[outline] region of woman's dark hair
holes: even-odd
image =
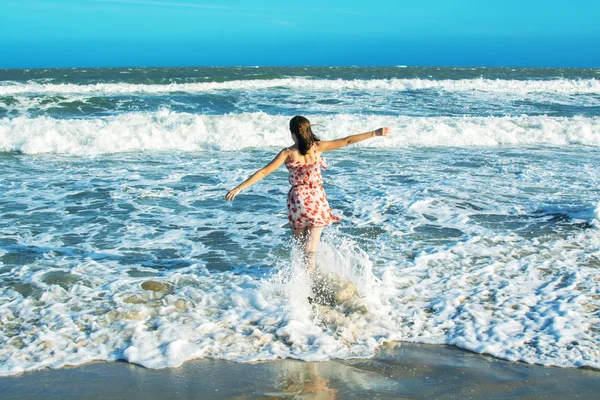
[[[302,155],[306,155],[308,151],[316,141],[321,141],[318,137],[313,134],[312,130],[311,125],[308,119],[302,116],[297,115],[290,120],[290,131],[295,134],[298,142],[298,150]]]

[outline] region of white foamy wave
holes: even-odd
[[[56,153],[78,155],[144,151],[169,151],[236,150],[268,146],[281,147],[291,145],[288,127],[289,117],[255,113],[213,116],[161,111],[157,113],[132,113],[97,119],[55,119],[47,117],[28,118],[22,117],[0,120],[0,150],[5,152],[16,151],[29,154],[44,153]],[[359,146],[386,148],[400,148],[414,146],[441,147],[553,145],[575,145],[600,146],[600,119],[580,117],[571,118],[539,116],[501,117],[427,117],[353,116],[340,114],[327,116],[310,116],[315,132],[325,141],[386,126],[391,127],[393,135],[360,143]]]
[[[95,94],[99,95],[116,94],[158,94],[180,92],[188,93],[227,90],[251,90],[270,89],[279,87],[292,89],[337,91],[344,90],[367,90],[402,91],[431,89],[455,92],[474,91],[523,94],[530,93],[596,94],[600,94],[600,81],[593,79],[516,80],[486,79],[437,80],[429,79],[398,79],[346,80],[338,79],[334,80],[298,78],[281,78],[266,80],[238,80],[222,82],[207,82],[160,84],[97,83],[85,85],[69,84],[53,84],[30,82],[24,83],[6,82],[0,85],[0,96],[26,94]]]

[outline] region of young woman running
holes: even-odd
[[[303,250],[305,263],[308,272],[313,273],[315,266],[315,257],[321,234],[324,227],[340,220],[333,213],[328,203],[322,184],[321,169],[327,169],[327,161],[319,156],[324,152],[333,150],[377,136],[387,136],[390,132],[389,128],[380,128],[374,131],[358,134],[335,140],[327,141],[322,141],[313,134],[309,120],[302,116],[295,116],[290,121],[290,130],[294,145],[284,149],[268,164],[259,170],[238,186],[227,193],[226,200],[231,202],[240,191],[245,189],[259,181],[280,167],[284,162],[289,172],[289,181],[291,185],[287,200],[288,218],[294,237]]]

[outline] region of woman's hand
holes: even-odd
[[[384,128],[380,128],[375,131],[377,137],[378,136],[387,136],[390,134],[391,130],[391,129],[387,127],[382,127]]]
[[[237,187],[227,193],[226,197],[226,201],[233,201],[235,197],[235,196],[242,190]]]

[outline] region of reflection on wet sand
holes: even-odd
[[[282,369],[284,370],[282,376],[284,380],[282,384],[282,391],[287,395],[291,395],[297,398],[306,398],[324,400],[333,400],[339,398],[336,396],[337,390],[329,387],[330,379],[325,379],[319,375],[318,368],[318,364],[314,363],[295,363],[286,365]]]
[[[72,368],[26,372],[16,376],[0,378],[0,397],[8,399],[43,399],[47,398],[76,399],[103,399],[142,398],[146,400],[161,399],[327,399],[362,400],[367,398],[398,399],[446,399],[455,398],[485,399],[489,398],[552,399],[578,398],[600,399],[597,389],[600,378],[600,371],[588,369],[554,368],[506,361],[461,350],[455,347],[406,343],[393,343],[383,347],[373,358],[306,362],[288,359],[247,364],[208,359],[191,361],[178,368],[148,369],[123,362],[95,362]]]

